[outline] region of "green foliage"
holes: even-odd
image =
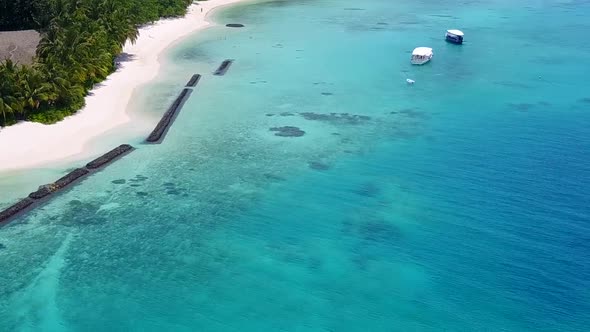
[[[43,34],[37,50],[36,64],[29,67],[16,64],[9,60],[0,63],[0,126],[10,125],[20,120],[54,123],[74,113],[84,105],[84,97],[95,84],[105,79],[115,69],[115,58],[121,51],[126,41],[134,42],[138,36],[138,27],[163,17],[184,15],[192,0],[0,0],[0,30],[9,29],[36,28]]]
[[[29,121],[37,122],[46,124],[50,124],[58,122],[62,120],[66,117],[75,113],[75,110],[63,109],[52,108],[42,112],[36,113],[31,114],[28,118]]]

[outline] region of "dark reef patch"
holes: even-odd
[[[311,257],[310,259],[309,257],[307,264],[308,268],[312,271],[317,271],[321,269],[323,265],[323,263],[320,259],[315,257]]]
[[[351,124],[353,125],[360,124],[369,120],[371,120],[371,117],[363,115],[357,115],[346,113],[322,113],[306,112],[302,112],[304,113],[299,113],[303,118],[307,120],[320,121],[343,124]]]
[[[446,18],[452,18],[455,16],[444,14],[430,14],[429,16],[435,17]]]
[[[329,170],[331,166],[325,163],[316,161],[313,161],[308,163],[309,168],[316,170],[324,171],[325,170]]]
[[[137,194],[136,195],[143,197],[148,196],[148,193],[146,192],[139,191],[135,193]]]
[[[137,175],[133,178],[128,180],[131,182],[142,182],[147,180],[148,178],[148,177],[141,175]]]
[[[421,22],[415,21],[403,21],[399,22],[399,24],[406,25],[416,25],[421,24]]]
[[[111,183],[116,184],[125,184],[126,182],[126,180],[124,179],[119,179],[111,181]]]
[[[508,105],[509,107],[518,111],[525,112],[530,110],[536,105],[529,103],[509,103]]]
[[[391,137],[398,139],[412,139],[417,137],[418,133],[414,131],[406,130],[399,128],[394,128],[391,132]]]
[[[282,177],[274,174],[268,173],[264,173],[263,176],[267,179],[275,181],[285,181],[285,178]]]
[[[236,28],[240,28],[244,27],[244,25],[239,23],[230,23],[225,25],[225,26],[228,27]]]
[[[78,206],[82,205],[82,201],[78,200],[71,200],[71,201],[67,203],[71,206]]]
[[[512,88],[531,89],[531,86],[521,83],[510,81],[495,81],[494,84],[508,87]]]
[[[72,200],[68,203],[67,207],[59,219],[59,224],[67,226],[100,224],[106,222],[106,218],[101,217],[96,215],[100,208],[100,204],[91,202],[86,202],[78,200]]]
[[[404,109],[401,109],[396,113],[400,114],[409,118],[415,119],[422,118],[420,119],[428,118],[428,114],[422,111],[419,111],[415,108],[408,108]],[[392,112],[392,114],[396,114],[394,113]]]
[[[376,220],[372,220],[362,224],[359,228],[359,234],[361,238],[367,241],[378,242],[382,242],[386,243],[392,240],[399,240],[401,237],[401,233],[398,227],[386,221]]]
[[[0,250],[6,249],[6,246],[4,244],[0,243]]]
[[[357,189],[353,192],[361,196],[374,198],[380,194],[380,188],[376,185],[373,183],[366,183],[362,185]]]
[[[579,102],[584,103],[590,103],[590,97],[584,97],[586,98],[582,98],[578,100]]]
[[[331,92],[322,92],[321,95],[326,96],[330,96],[335,95]]]
[[[302,130],[297,127],[291,126],[285,126],[281,127],[273,127],[268,130],[275,132],[275,136],[286,137],[300,137],[304,135],[305,133],[306,132]]]
[[[295,114],[290,112],[283,112],[278,115],[285,117],[288,116],[295,116]]]

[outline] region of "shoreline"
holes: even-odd
[[[0,130],[0,172],[8,172],[45,166],[67,160],[76,160],[85,157],[91,142],[108,132],[131,122],[133,118],[129,110],[136,89],[152,81],[157,77],[161,66],[160,55],[181,40],[215,24],[207,18],[215,10],[245,0],[209,0],[191,4],[188,8],[186,14],[183,18],[163,19],[139,29],[139,36],[135,44],[126,43],[121,54],[118,58],[119,68],[89,92],[85,98],[86,106],[73,115],[57,123],[51,125],[29,122],[22,122]]]

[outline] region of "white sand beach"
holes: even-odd
[[[132,121],[127,109],[135,89],[151,81],[157,76],[160,65],[158,58],[164,50],[180,39],[211,25],[206,16],[214,9],[243,0],[208,0],[191,5],[185,17],[176,19],[165,19],[140,29],[139,37],[135,44],[126,44],[123,51],[128,54],[129,59],[121,63],[120,68],[112,74],[86,97],[86,105],[82,110],[58,123],[51,125],[27,122],[0,129],[0,172],[11,170],[39,167],[75,157],[82,154],[90,141],[115,128]]]

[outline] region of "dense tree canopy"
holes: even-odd
[[[192,0],[0,0],[0,29],[14,29],[33,28],[42,32],[42,38],[37,50],[36,62],[31,66],[21,66],[7,59],[0,64],[0,125],[8,125],[20,120],[27,120],[49,123],[57,121],[75,112],[84,105],[84,97],[93,85],[105,79],[115,68],[114,60],[127,40],[134,41],[138,35],[138,26],[165,17],[183,15]]]

